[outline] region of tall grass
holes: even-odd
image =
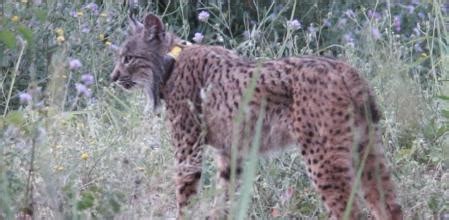
[[[108,77],[114,62],[115,50],[126,35],[127,8],[106,0],[96,11],[86,4],[52,2],[35,7],[31,1],[3,1],[0,25],[0,107],[3,116],[0,121],[0,219],[11,219],[26,216],[53,219],[66,219],[117,218],[122,219],[175,217],[175,195],[172,177],[174,170],[173,152],[164,122],[164,114],[158,116],[144,112],[145,98],[141,92],[120,91],[109,86]],[[410,4],[386,2],[375,4],[352,4],[336,7],[323,16],[314,12],[319,7],[298,1],[253,5],[254,15],[244,14],[238,18],[214,0],[200,5],[194,16],[201,10],[208,11],[211,16],[207,22],[193,22],[189,20],[192,7],[181,0],[158,12],[171,30],[190,41],[195,32],[201,32],[205,37],[202,43],[223,45],[255,59],[263,59],[306,54],[335,56],[352,64],[366,76],[375,89],[385,117],[382,123],[385,147],[397,183],[400,197],[407,219],[419,219],[446,218],[449,208],[449,142],[448,35],[447,31],[448,13],[441,10],[448,6],[439,1],[414,5],[414,11],[409,13]],[[240,192],[233,200],[237,207],[233,213],[239,218],[325,218],[325,211],[308,179],[297,150],[285,152],[277,152],[262,158],[251,157],[246,167]],[[208,216],[214,197],[220,193],[215,184],[215,169],[212,150],[206,150],[203,169],[201,192],[193,201],[190,214],[193,219]],[[287,22],[297,18],[303,25],[297,30],[287,26]],[[147,8],[138,8],[137,12],[140,17],[153,8],[150,4]],[[93,83],[85,83],[84,74],[93,75]],[[397,15],[401,15],[400,32],[394,22]],[[83,64],[77,68],[73,61],[77,59]],[[382,13],[380,19],[369,10]],[[225,6],[234,9],[233,5]]]

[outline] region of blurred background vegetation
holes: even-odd
[[[375,89],[386,119],[382,121],[386,148],[400,193],[407,219],[448,218],[449,200],[449,140],[449,91],[448,87],[449,53],[448,43],[449,3],[442,1],[377,1],[295,0],[273,1],[267,0],[221,1],[217,0],[201,1],[99,1],[1,0],[0,8],[0,146],[0,219],[37,217],[54,219],[71,218],[173,218],[175,213],[174,192],[171,176],[173,170],[172,152],[162,118],[144,112],[145,101],[141,92],[122,92],[110,87],[108,77],[113,67],[115,52],[127,34],[127,14],[133,13],[140,18],[150,12],[161,16],[168,29],[184,39],[211,45],[222,45],[254,59],[306,55],[330,56],[347,61],[359,69],[368,78]],[[259,218],[324,217],[324,210],[309,183],[300,161],[300,156],[295,150],[260,161],[249,216]],[[195,217],[206,215],[215,192],[214,176],[215,168],[208,151],[202,183],[203,191],[195,204]]]

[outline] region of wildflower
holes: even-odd
[[[319,30],[313,25],[315,24],[310,24],[310,25],[307,30],[308,30],[309,33],[313,35],[315,35],[315,33]]]
[[[56,39],[56,40],[58,44],[62,44],[65,40],[64,36],[58,36]]]
[[[90,28],[89,28],[88,24],[83,24],[81,28],[81,32],[86,33],[90,32]]]
[[[348,45],[349,47],[353,47],[355,46],[354,39],[351,33],[348,33],[344,35],[343,38],[343,39],[347,46]]]
[[[109,48],[115,51],[117,51],[119,48],[120,47],[116,45],[111,43],[109,46]]]
[[[107,46],[111,46],[113,44],[109,41],[106,41],[105,44]]]
[[[340,18],[337,23],[337,27],[341,28],[347,24],[347,19],[345,18]]]
[[[146,169],[143,167],[137,167],[136,169],[139,171],[144,171]]]
[[[103,41],[105,39],[105,35],[103,34],[99,34],[98,36],[99,40]]]
[[[378,28],[377,27],[373,27],[371,30],[371,34],[373,38],[373,39],[377,40],[381,38],[381,34]]]
[[[82,75],[81,78],[81,82],[85,85],[87,86],[93,84],[94,82],[94,77],[93,75],[89,73],[86,73]]]
[[[107,13],[103,12],[98,15],[101,17],[107,17]]]
[[[198,33],[195,33],[193,38],[192,39],[193,41],[197,43],[201,43],[204,38],[204,35],[202,33],[196,32]]]
[[[56,35],[59,36],[63,36],[64,34],[64,30],[61,28],[56,28],[55,31]]]
[[[73,17],[78,17],[77,12],[74,10],[73,10],[68,14]]]
[[[15,15],[11,17],[11,21],[16,22],[18,22],[20,19],[20,17]]]
[[[351,9],[349,9],[345,11],[344,14],[349,18],[355,18],[356,15],[355,14],[353,10]]]
[[[331,27],[332,25],[329,19],[324,19],[323,22],[323,26],[326,27]]]
[[[421,57],[424,58],[428,57],[428,55],[424,52],[425,53],[421,53]]]
[[[63,171],[64,169],[65,168],[61,165],[57,166],[55,168],[56,171]]]
[[[28,3],[28,0],[21,0],[21,3],[25,4]]]
[[[98,10],[98,5],[96,3],[92,2],[90,3],[89,3],[83,8],[85,8],[94,12]]]
[[[27,104],[31,102],[32,100],[32,96],[28,93],[20,93],[19,95],[19,99],[21,104]]]
[[[84,152],[81,154],[81,159],[83,160],[87,160],[89,157],[88,153]]]
[[[377,21],[380,20],[381,16],[380,13],[377,12],[372,10],[368,10],[367,14],[370,19],[373,19]]]
[[[418,43],[417,42],[414,46],[414,50],[419,53],[422,52],[423,52],[423,50],[420,44]]]
[[[75,87],[77,92],[77,95],[81,95],[86,97],[90,97],[91,95],[91,90],[87,88],[87,86],[81,83],[75,83]]]
[[[412,14],[414,12],[415,8],[413,5],[407,5],[406,8],[409,14]]]
[[[81,60],[75,59],[71,59],[69,62],[69,69],[71,70],[75,70],[80,68],[81,66],[82,68],[82,65],[80,61]]]
[[[198,15],[198,20],[202,22],[207,22],[210,16],[210,14],[206,11],[201,11]]]
[[[300,22],[296,19],[288,21],[287,22],[287,28],[291,29],[292,30],[298,30],[302,28],[302,26]]]
[[[400,32],[401,30],[401,20],[400,16],[394,16],[393,21],[393,27],[396,32]]]
[[[77,16],[82,17],[84,15],[83,12],[80,11],[76,13]]]

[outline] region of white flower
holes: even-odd
[[[75,59],[71,59],[69,62],[69,69],[71,70],[75,70],[80,68],[81,66],[82,68],[82,65],[80,61],[81,60]]]
[[[300,22],[296,19],[288,21],[287,22],[287,27],[290,29],[294,30],[298,30],[302,28],[302,26]]]
[[[206,11],[201,11],[198,15],[198,20],[203,22],[207,22],[210,16],[210,14]]]
[[[201,33],[197,33],[199,32],[195,33],[193,38],[192,38],[194,42],[199,43],[201,43],[204,38],[204,35]]]

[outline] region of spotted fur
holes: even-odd
[[[402,219],[401,206],[397,203],[392,179],[385,160],[378,123],[381,118],[373,93],[368,84],[355,69],[341,61],[320,57],[292,57],[263,61],[256,61],[240,57],[232,51],[218,46],[193,45],[184,48],[176,60],[166,55],[178,41],[175,36],[166,32],[161,21],[155,15],[147,15],[143,25],[132,20],[132,31],[122,47],[120,57],[111,78],[128,89],[136,84],[145,88],[152,100],[165,99],[167,114],[167,120],[171,130],[171,139],[175,149],[176,167],[176,194],[180,217],[191,196],[197,193],[197,187],[201,174],[202,151],[205,145],[213,146],[217,150],[218,176],[221,185],[226,188],[229,182],[231,172],[230,163],[231,147],[236,139],[238,153],[236,173],[240,173],[242,169],[240,165],[248,151],[249,142],[253,139],[256,121],[263,106],[265,111],[262,125],[261,154],[291,146],[297,148],[302,155],[312,182],[329,212],[330,219],[341,219],[353,188],[357,169],[362,167],[361,186],[364,198],[376,219]],[[350,212],[350,219],[358,219],[360,206],[356,199]],[[242,98],[254,80],[253,95],[245,106]],[[239,125],[234,124],[235,119],[243,107],[245,113]],[[154,105],[158,105],[159,101],[154,101]]]

